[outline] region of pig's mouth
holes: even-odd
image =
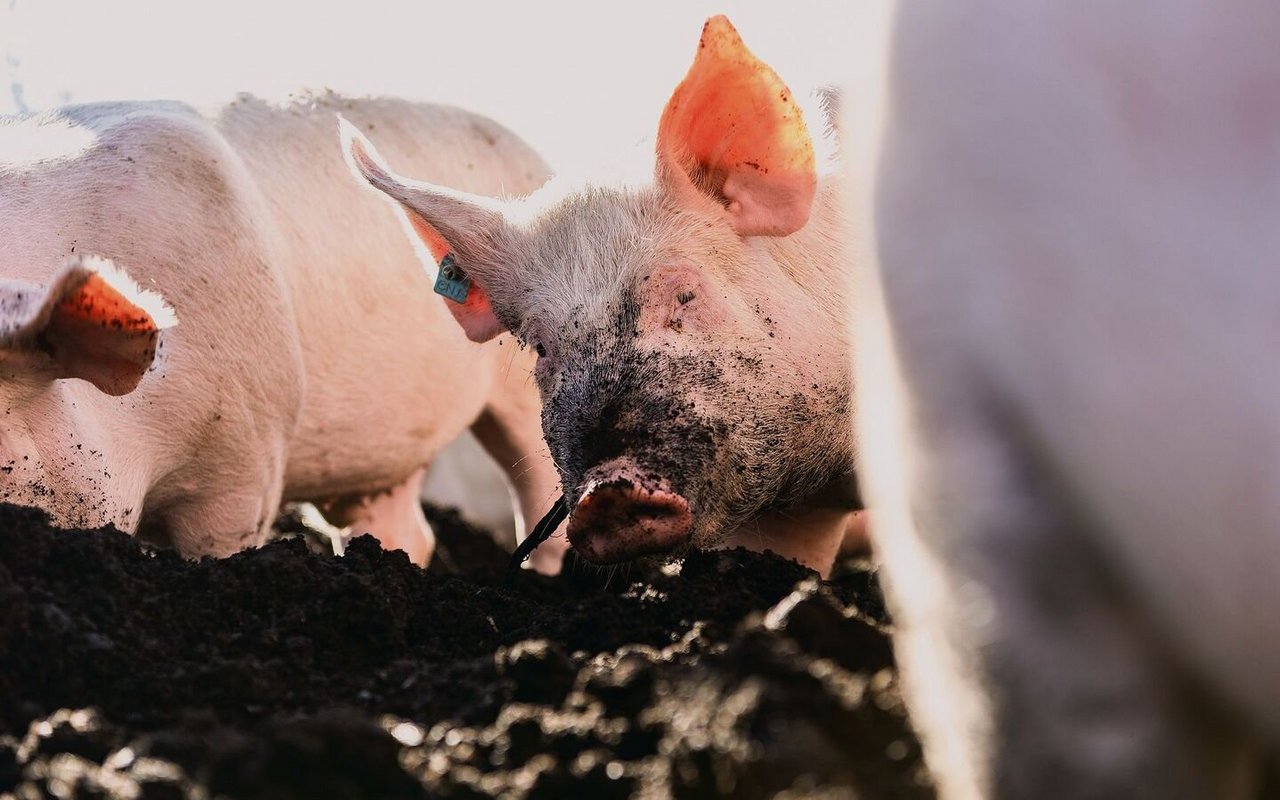
[[[645,476],[630,463],[615,463],[592,470],[570,518],[567,534],[572,545],[585,559],[598,564],[613,564],[648,555],[668,552],[689,541],[693,527],[693,517],[688,501],[670,488],[666,481]]]

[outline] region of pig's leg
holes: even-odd
[[[896,441],[896,457],[874,461],[875,540],[898,629],[896,645],[914,715],[946,798],[1162,798],[1238,798],[1247,786],[1249,755],[1229,721],[1216,718],[1147,624],[1141,610],[1126,601],[1086,532],[1088,521],[1074,515],[1045,470],[1010,440],[1010,421],[964,411],[951,393],[920,391],[909,433]],[[944,406],[929,401],[940,396],[953,400]]]
[[[517,521],[517,540],[522,541],[552,505],[559,495],[559,477],[538,427],[528,431],[527,421],[517,417],[515,421],[503,415],[503,409],[490,409],[484,411],[471,428],[477,439],[503,470],[514,488],[518,502],[520,517]],[[559,572],[569,545],[563,527],[536,549],[528,562],[532,568],[543,574],[553,575]]]
[[[851,511],[847,516],[839,550],[839,554],[846,557],[866,555],[870,553],[870,542],[868,516],[868,511]]]
[[[721,547],[742,547],[759,552],[767,550],[796,561],[828,577],[848,528],[850,511],[825,509],[764,514],[746,523],[720,542]]]
[[[331,524],[350,529],[351,537],[369,533],[376,537],[385,550],[403,549],[413,563],[424,566],[430,562],[435,548],[435,536],[423,513],[420,500],[420,491],[423,477],[426,471],[425,465],[413,473],[404,481],[387,490],[364,495],[345,498],[323,505],[323,514]]]
[[[517,521],[517,539],[521,541],[552,506],[560,493],[560,479],[542,434],[541,423],[541,406],[527,370],[517,358],[499,374],[491,400],[471,428],[477,440],[503,470],[512,484],[517,497],[521,519]],[[527,563],[541,574],[558,574],[570,544],[562,526],[555,534],[536,549]]]
[[[220,490],[214,496],[193,492],[180,502],[164,511],[162,525],[172,546],[183,556],[191,558],[204,556],[225,557],[247,548],[260,546],[267,540],[280,505],[283,488],[283,463],[273,463],[260,472],[245,469],[233,478],[224,475],[225,483],[214,476],[203,475],[199,480],[175,477],[174,482],[218,486]]]

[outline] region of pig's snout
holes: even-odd
[[[689,537],[692,525],[692,515],[687,500],[678,494],[662,488],[650,488],[626,475],[615,475],[604,480],[591,483],[579,501],[570,519],[567,535],[575,549],[590,561],[599,564],[617,563],[643,555],[666,552],[685,542]]]

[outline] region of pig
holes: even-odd
[[[355,185],[334,142],[338,114],[384,138],[400,157],[444,183],[479,194],[527,193],[545,181],[549,169],[531,148],[496,122],[458,109],[385,98],[356,99],[320,92],[274,103],[244,95],[207,111],[172,102],[90,103],[0,122],[0,500],[44,508],[57,526],[111,526],[175,548],[185,556],[224,556],[263,541],[282,501],[314,500],[332,523],[374,533],[387,548],[403,549],[417,564],[429,561],[434,539],[418,502],[422,472],[448,443],[468,428],[508,472],[524,519],[538,519],[557,495],[558,480],[539,430],[540,403],[530,377],[532,358],[504,336],[482,346],[463,337],[378,196]]]
[[[1259,754],[1280,732],[1280,371],[1275,360],[1280,341],[1280,13],[1264,0],[1162,3],[1158,9],[1096,0],[953,3],[909,0],[895,11],[876,172],[850,178],[851,219],[875,227],[855,262],[860,471],[892,612],[907,699],[944,798],[1253,798]]]
[[[596,564],[612,564],[647,555],[677,553],[688,546],[769,549],[821,571],[828,571],[858,504],[851,460],[847,247],[838,181],[823,176],[801,108],[779,76],[750,52],[726,17],[714,17],[703,28],[695,60],[660,116],[654,169],[643,180],[619,185],[558,178],[525,199],[494,200],[398,175],[360,132],[347,128],[344,137],[350,160],[367,182],[386,194],[420,240],[448,248],[469,281],[469,295],[448,307],[471,340],[481,342],[508,331],[536,352],[543,427],[571,511],[567,533],[575,552]]]

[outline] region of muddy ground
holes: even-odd
[[[425,573],[366,536],[352,542],[344,559],[316,553],[302,538],[289,539],[222,561],[185,562],[168,552],[149,552],[119,533],[50,531],[36,512],[0,506],[0,796],[73,798],[739,797],[918,798],[932,797],[898,694],[880,595],[865,564],[847,563],[829,583],[780,558],[741,551],[691,554],[673,575],[650,564],[610,573],[578,565],[556,580],[523,572],[508,582],[505,551],[448,512],[428,511],[441,542],[440,558]]]

